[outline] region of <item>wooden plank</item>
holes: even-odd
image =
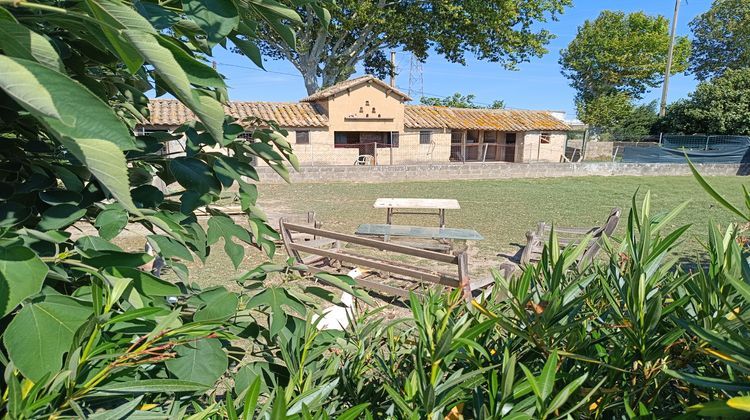
[[[299,263],[303,263],[303,260],[300,254],[291,248],[290,246],[293,242],[287,223],[286,223],[283,218],[279,220],[279,229],[286,252],[287,250],[287,255],[294,258]]]
[[[362,224],[356,229],[356,234],[361,235],[392,236],[397,236],[430,239],[478,240],[484,239],[477,231],[470,229],[444,228],[399,225],[379,224]]]
[[[405,298],[409,298],[409,290],[402,289],[397,287],[384,284],[364,279],[353,279],[357,284],[363,287],[388,294]],[[315,267],[307,267],[307,272],[314,274],[322,272],[328,272],[330,271]],[[330,283],[320,278],[316,278],[316,281],[318,281],[331,285]]]
[[[468,302],[470,302],[472,298],[472,291],[470,279],[468,269],[468,256],[464,251],[458,255],[458,268],[459,286],[462,290],[463,298]]]
[[[373,205],[374,208],[396,208],[401,209],[405,208],[418,209],[460,209],[460,206],[457,200],[453,199],[435,199],[413,198],[378,198]]]
[[[293,250],[327,257],[338,260],[352,263],[375,269],[402,275],[422,281],[426,281],[453,287],[459,287],[459,281],[457,278],[444,274],[426,272],[416,267],[405,265],[395,265],[364,256],[350,253],[345,253],[340,251],[326,250],[310,247],[301,244],[293,243],[289,246]]]
[[[456,264],[457,260],[455,256],[445,254],[432,251],[414,248],[383,241],[355,236],[326,230],[316,229],[301,225],[285,223],[284,226],[291,230],[323,237],[340,240],[349,243],[371,247],[381,250],[395,252],[413,256],[452,264]]]
[[[577,228],[567,227],[558,227],[555,226],[553,231],[557,234],[563,234],[584,235],[595,232],[600,227],[581,227]],[[545,225],[543,229],[545,233],[549,233],[553,230],[553,226]]]

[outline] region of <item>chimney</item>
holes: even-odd
[[[395,81],[396,71],[396,52],[391,50],[390,55],[390,62],[391,66],[390,73],[390,86],[394,89],[396,85]]]

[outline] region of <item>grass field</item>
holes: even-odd
[[[385,223],[385,211],[371,208],[373,201],[379,197],[456,198],[462,206],[461,210],[447,211],[447,226],[475,229],[485,237],[484,241],[476,243],[473,258],[491,265],[502,260],[496,253],[513,253],[524,239],[525,232],[534,227],[537,221],[543,220],[569,226],[586,226],[602,222],[612,207],[621,206],[624,217],[630,209],[632,195],[638,191],[638,204],[646,191],[651,190],[653,212],[668,211],[689,199],[689,205],[673,223],[674,228],[688,223],[693,225],[680,249],[682,253],[693,254],[701,251],[699,240],[704,240],[709,219],[723,225],[735,220],[729,212],[720,207],[703,191],[692,177],[586,177],[576,178],[417,182],[379,184],[349,183],[274,185],[263,185],[260,189],[260,205],[273,218],[281,215],[302,217],[307,211],[314,211],[327,229],[352,233],[359,223]],[[194,265],[190,276],[202,285],[225,284],[234,276],[231,264],[218,246],[205,266]],[[733,203],[741,204],[743,177],[713,177],[708,180]],[[429,217],[397,216],[394,222],[399,224],[434,225],[438,219]],[[243,264],[243,268],[249,268],[263,259],[256,251],[248,250],[253,253]],[[625,223],[621,223],[617,233],[621,233]]]

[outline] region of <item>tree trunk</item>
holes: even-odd
[[[316,73],[316,69],[306,69],[299,69],[302,74],[307,92],[308,95],[312,95],[320,89],[320,87]]]

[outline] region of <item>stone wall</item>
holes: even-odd
[[[363,166],[306,166],[301,168],[300,172],[292,172],[292,182],[301,183],[344,182],[391,182],[486,179],[541,178],[592,176],[690,176],[690,170],[686,164],[657,164],[594,162],[566,163],[494,163],[472,163]],[[750,175],[750,164],[698,164],[697,167],[703,175]],[[268,167],[259,167],[258,171],[262,182],[279,183],[284,181]]]
[[[612,160],[613,155],[616,146],[614,142],[592,141],[588,141],[586,144],[586,149],[584,155],[586,161],[599,161]],[[579,160],[583,141],[579,139],[569,139],[566,146],[570,149],[577,149],[574,160],[575,161]],[[568,156],[572,156],[572,151],[568,151]]]

